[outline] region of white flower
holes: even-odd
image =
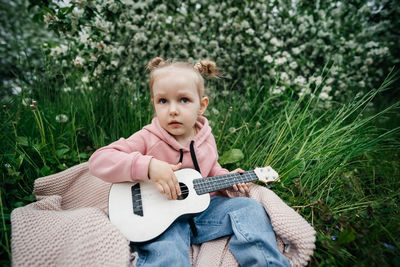
[[[273,62],[273,58],[269,55],[266,55],[264,58],[264,60],[268,62],[268,63],[272,63]]]
[[[279,58],[275,61],[277,65],[282,65],[287,62],[287,59],[284,57],[280,57],[282,58]]]
[[[22,89],[21,87],[16,85],[17,86],[13,86],[12,91],[13,94],[17,94],[21,93]]]
[[[195,7],[196,9],[200,9],[201,8],[201,4],[200,3],[196,3]]]
[[[371,65],[373,62],[374,61],[370,58],[368,58],[365,60],[365,64],[367,65]]]
[[[266,32],[263,36],[266,40],[270,39],[271,35],[271,33],[270,32]]]
[[[301,49],[297,47],[293,47],[295,48],[292,48],[292,51],[294,55],[297,55],[301,53]]]
[[[248,33],[250,35],[254,35],[255,31],[252,29],[250,27],[247,31],[246,29],[246,33]]]
[[[80,67],[82,67],[84,63],[84,59],[82,57],[78,56],[74,59],[74,62],[75,66]]]
[[[326,84],[330,84],[335,80],[331,77],[326,80]]]
[[[324,92],[328,94],[329,94],[330,91],[331,93],[332,87],[330,86],[325,86],[322,88],[322,92]]]
[[[214,115],[218,115],[219,113],[219,111],[214,107],[213,106],[212,110],[211,110]]]
[[[322,92],[319,94],[319,98],[322,100],[328,100],[330,98],[328,94],[326,92]]]
[[[167,24],[171,24],[173,19],[172,16],[168,16],[165,21]]]
[[[300,85],[304,85],[306,83],[306,79],[302,76],[299,76],[295,78],[294,83]]]
[[[280,95],[282,92],[281,88],[276,87],[272,90],[272,94],[275,95]]]
[[[101,75],[102,71],[102,69],[100,65],[97,67],[96,68],[93,73],[93,74],[95,77],[99,77]]]
[[[115,3],[113,3],[109,5],[108,10],[115,14],[116,12],[117,14],[118,9],[118,5]]]
[[[209,47],[212,48],[214,48],[218,47],[218,42],[214,40],[211,40],[209,43]]]
[[[81,32],[79,36],[79,38],[80,42],[84,44],[88,44],[89,42],[89,34],[85,32]]]
[[[84,9],[77,7],[75,7],[72,12],[72,15],[76,18],[78,19],[81,18],[84,12]]]
[[[89,80],[88,76],[83,76],[81,80],[83,83],[88,83],[89,81]]]
[[[280,76],[281,80],[286,81],[290,80],[289,79],[289,77],[287,73],[283,72],[282,72]]]
[[[64,87],[63,90],[65,92],[69,92],[73,90],[69,87]]]
[[[319,76],[315,78],[315,82],[316,86],[317,86],[321,85],[322,81],[322,77],[320,76]]]
[[[119,61],[117,60],[113,60],[112,62],[111,60],[111,65],[115,67],[118,67]]]
[[[68,116],[64,114],[60,114],[55,117],[56,121],[60,123],[64,123],[68,121]]]
[[[28,98],[23,98],[22,100],[22,104],[25,106],[29,106],[32,102],[32,99]]]
[[[241,24],[242,29],[246,29],[250,28],[250,24],[245,20],[243,20]]]
[[[289,64],[290,68],[295,69],[299,66],[298,65],[297,62],[293,61]]]
[[[343,90],[347,88],[347,85],[343,83],[340,83],[339,85],[339,89]]]
[[[111,22],[108,22],[97,17],[96,16],[95,23],[94,22],[95,26],[96,27],[100,29],[107,32],[112,25],[111,26]]]
[[[274,36],[270,41],[271,44],[275,46],[280,47],[284,44],[276,38]]]
[[[368,48],[379,47],[379,44],[373,41],[371,41],[365,44],[365,48]]]
[[[57,55],[64,54],[67,52],[68,48],[66,45],[60,44],[62,45],[57,46],[53,48],[51,48],[51,50],[50,55],[53,56]]]
[[[299,97],[302,97],[311,93],[311,89],[309,88],[307,88],[303,87],[298,94]]]
[[[352,49],[356,48],[358,44],[353,40],[349,40],[351,41],[347,41],[346,44],[350,49]]]
[[[364,81],[360,81],[359,84],[361,87],[365,87],[365,85],[366,85]]]
[[[43,17],[43,21],[46,23],[44,24],[49,24],[50,22],[54,17],[54,16],[49,13],[45,14]]]

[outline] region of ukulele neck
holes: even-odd
[[[197,194],[200,195],[232,187],[234,185],[242,183],[246,183],[258,180],[258,177],[254,171],[247,171],[243,173],[231,173],[223,175],[205,178],[201,178],[195,179],[193,181],[194,188]]]

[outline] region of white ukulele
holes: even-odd
[[[175,172],[181,188],[181,197],[177,200],[168,200],[166,196],[158,191],[155,186],[150,180],[137,183],[131,182],[116,183],[112,184],[109,194],[109,219],[122,233],[127,239],[133,242],[145,242],[153,239],[163,233],[178,217],[188,214],[196,214],[205,210],[209,205],[210,201],[210,197],[209,193],[223,189],[229,188],[236,184],[249,182],[259,180],[265,183],[278,180],[278,174],[270,166],[263,168],[257,168],[253,171],[247,171],[243,173],[231,173],[214,177],[202,178],[200,173],[192,169],[182,169]]]

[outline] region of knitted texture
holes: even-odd
[[[107,215],[109,184],[89,174],[88,163],[83,163],[59,173],[37,179],[34,185],[34,192],[38,201],[14,210],[11,215],[12,233],[12,264],[16,266],[135,266],[136,258],[130,253],[128,240],[110,222]],[[277,237],[278,245],[293,266],[299,266],[306,265],[313,252],[315,240],[315,231],[301,216],[283,202],[278,196],[268,189],[255,185],[250,187],[250,192],[249,196],[259,201],[267,211]],[[229,238],[225,237],[205,243],[199,246],[192,246],[190,256],[193,266],[239,266],[228,247]],[[290,250],[283,250],[283,240],[290,245]],[[230,194],[235,197],[241,194]]]
[[[285,243],[287,242],[288,246],[282,254],[288,259],[292,266],[303,266],[307,264],[315,248],[315,231],[298,213],[288,206],[272,191],[266,188],[254,185],[250,191],[249,196],[250,197],[259,201],[264,207],[266,211],[270,216],[270,220],[276,235],[280,239]]]

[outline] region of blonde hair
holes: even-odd
[[[202,60],[194,65],[190,64],[191,63],[169,60],[165,60],[160,57],[156,57],[151,59],[146,68],[146,70],[150,71],[149,87],[152,95],[153,95],[153,85],[157,75],[164,71],[168,70],[172,68],[177,68],[181,69],[192,70],[194,75],[193,77],[200,97],[202,97],[205,95],[204,80],[203,75],[207,78],[219,78],[219,70],[217,67],[215,62],[208,60]]]

